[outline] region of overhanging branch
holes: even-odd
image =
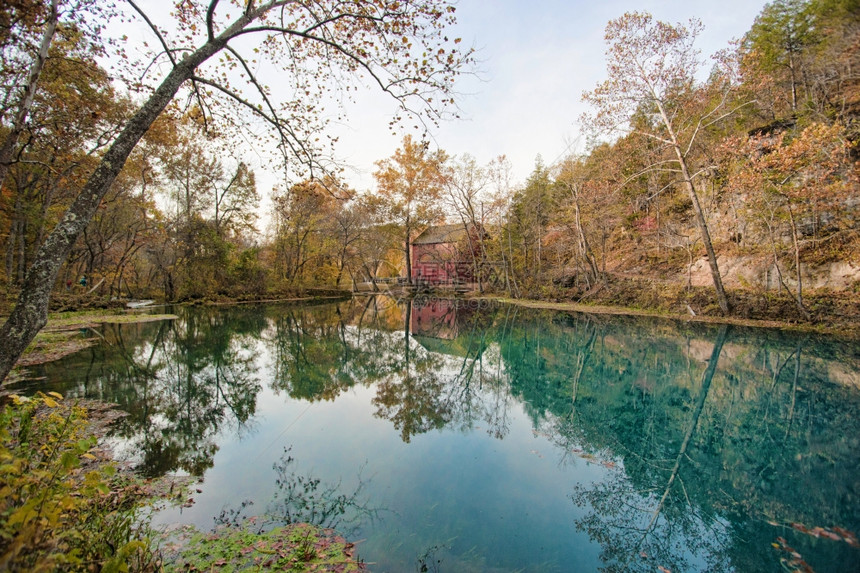
[[[272,115],[267,114],[261,107],[252,103],[235,92],[218,83],[199,76],[194,76],[193,80],[205,85],[209,86],[219,91],[234,101],[250,110],[256,115],[271,125],[278,131],[282,144],[288,146],[293,154],[297,157],[304,159],[304,163],[312,169],[314,164],[313,153],[307,149],[301,140],[284,122],[280,120],[276,113]],[[285,159],[287,156],[285,150],[284,152]]]

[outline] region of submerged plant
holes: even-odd
[[[331,571],[342,572],[365,571],[365,565],[354,557],[354,545],[330,530],[307,524],[298,524],[276,527],[266,531],[258,531],[259,525],[253,517],[236,526],[220,526],[210,533],[202,533],[192,529],[184,533],[184,539],[176,539],[177,555],[165,562],[165,571],[219,571],[223,572],[272,570],[283,571]]]

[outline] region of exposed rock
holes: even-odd
[[[755,288],[765,290],[780,290],[779,274],[770,257],[762,255],[749,256],[717,257],[724,284],[728,288]],[[852,290],[860,284],[860,266],[844,261],[840,261],[825,264],[814,268],[801,264],[802,276],[805,288],[815,289],[824,288],[836,291]],[[700,258],[690,268],[691,285],[705,287],[714,286],[706,258]],[[793,271],[782,269],[783,280],[789,288],[795,287],[796,282]]]

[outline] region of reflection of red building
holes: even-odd
[[[457,300],[431,298],[425,300],[415,299],[412,304],[410,320],[410,330],[413,335],[429,336],[434,338],[453,339],[458,335],[457,314]]]
[[[412,241],[411,253],[412,261],[412,280],[433,284],[472,282],[474,263],[480,251],[480,236],[473,226],[469,226],[469,233],[463,224],[453,224],[428,227]]]

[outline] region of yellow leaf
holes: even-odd
[[[50,408],[56,408],[59,404],[51,398],[46,396],[44,399],[44,404]]]
[[[48,394],[47,395],[55,398],[62,401],[63,397],[60,393],[51,391],[53,392],[48,392]]]
[[[84,453],[83,455],[82,453],[82,457],[89,460],[94,460],[97,458],[92,454],[88,453]]]

